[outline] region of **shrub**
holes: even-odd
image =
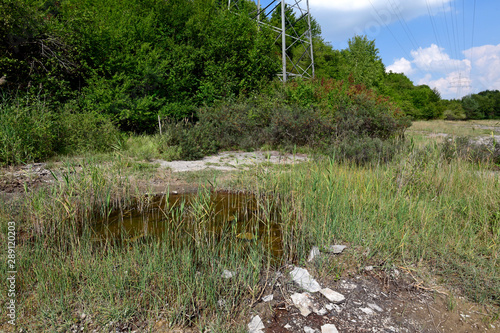
[[[346,138],[364,136],[375,138],[379,138],[384,140],[398,136],[403,136],[405,129],[409,126],[409,122],[405,118],[397,119],[386,113],[374,104],[370,105],[354,105],[350,107],[341,109],[337,111],[336,124],[337,124],[336,135],[338,139],[343,140]]]
[[[500,144],[493,138],[485,138],[473,139],[466,137],[458,137],[456,138],[447,138],[441,145],[441,152],[442,156],[445,160],[449,161],[455,158],[459,158],[479,163],[489,163],[500,164]]]
[[[170,159],[176,159],[195,160],[200,159],[207,155],[215,153],[219,148],[212,132],[210,132],[210,127],[203,123],[199,122],[195,124],[185,119],[185,120],[178,122],[169,119],[164,125],[164,132],[159,138],[160,154],[166,154],[166,157]]]
[[[373,138],[365,136],[366,137],[353,137],[350,139],[341,141],[331,148],[331,153],[337,160],[345,162],[350,162],[358,165],[362,165],[372,163],[381,163],[390,161],[402,147],[402,142],[395,140],[382,140],[379,138]]]
[[[0,164],[17,164],[26,163],[43,159],[51,156],[56,148],[56,131],[55,116],[47,106],[45,102],[36,97],[31,98],[29,96],[23,99],[4,97],[0,105]]]
[[[297,106],[287,106],[279,109],[273,114],[271,122],[269,126],[269,143],[275,146],[281,145],[285,147],[290,147],[296,145],[303,146],[318,147],[330,144],[335,129],[334,124],[329,119],[321,117],[318,112],[311,109]]]
[[[120,133],[108,118],[90,111],[75,110],[67,106],[64,111],[58,116],[59,134],[58,144],[60,153],[102,152],[110,150],[114,144],[118,142],[120,138]]]
[[[443,112],[443,116],[445,120],[465,120],[466,116],[463,110],[457,110],[447,109]]]

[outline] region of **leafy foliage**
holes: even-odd
[[[461,103],[466,115],[467,119],[500,119],[500,91],[497,90],[493,91],[486,90],[477,94],[473,94],[462,98]]]
[[[274,32],[256,24],[245,12],[256,9],[252,1],[241,3],[241,15],[231,14],[221,2],[209,0],[182,1],[136,0],[85,1],[73,0],[40,2],[33,0],[9,0],[0,5],[10,14],[2,17],[0,49],[7,55],[1,59],[7,80],[0,88],[6,95],[36,94],[49,105],[46,122],[55,129],[45,132],[56,139],[43,147],[32,144],[33,150],[15,162],[9,157],[9,163],[43,158],[55,152],[99,151],[108,149],[120,136],[115,130],[139,133],[152,133],[157,130],[158,120],[166,120],[167,134],[158,137],[159,143],[149,146],[149,154],[167,155],[172,158],[195,159],[223,148],[255,149],[264,144],[286,147],[305,145],[319,149],[348,142],[354,136],[377,138],[385,142],[402,135],[407,125],[403,112],[419,117],[435,117],[440,113],[428,106],[439,102],[439,97],[427,87],[414,87],[403,79],[388,88],[384,81],[389,81],[374,42],[365,36],[354,36],[346,50],[334,50],[320,38],[320,26],[312,18],[313,36],[316,43],[318,80],[307,82],[299,79],[284,86],[271,83],[280,66],[278,45],[274,43]],[[286,20],[299,34],[305,31],[307,22],[286,7]],[[268,23],[278,25],[281,21],[281,11],[276,11]],[[396,93],[400,84],[408,85],[406,95]],[[295,57],[301,52],[291,47],[288,56]],[[35,112],[31,104],[22,109],[28,113]],[[31,128],[46,128],[40,124]],[[9,109],[9,117],[16,112]]]
[[[279,63],[274,51],[273,40],[266,29],[259,29],[252,19],[243,15],[234,15],[213,1],[199,0],[188,2],[177,0],[168,1],[152,0],[144,2],[134,0],[98,2],[70,0],[42,3],[32,0],[13,0],[2,3],[2,9],[11,14],[2,18],[0,48],[7,56],[0,59],[8,83],[8,89],[35,87],[42,93],[62,103],[75,94],[81,93],[85,110],[106,115],[124,130],[140,132],[153,131],[158,115],[170,115],[179,119],[188,116],[194,106],[248,93],[259,88],[263,82],[274,76]]]
[[[53,112],[49,109],[44,101],[33,98],[29,99],[7,100],[4,99],[0,105],[0,165],[5,164],[21,164],[30,161],[43,159],[51,156],[54,152],[56,144],[57,135]]]
[[[14,98],[4,97],[0,104],[0,165],[9,164],[21,164],[45,159],[57,153],[94,152],[109,150],[119,137],[119,133],[110,120],[98,114],[81,112],[76,106],[72,108],[69,103],[61,113],[55,112],[46,101],[39,96],[27,95],[28,96]]]

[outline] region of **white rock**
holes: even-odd
[[[233,277],[234,275],[234,273],[228,270],[224,269],[222,275],[220,275],[224,278],[228,279]]]
[[[321,327],[321,332],[324,333],[339,333],[335,325],[333,324],[327,324],[322,326]]]
[[[375,304],[371,303],[367,303],[367,306],[374,310],[378,311],[379,312],[383,312],[383,309],[379,306]]]
[[[316,331],[316,330],[310,327],[306,326],[303,328],[303,329],[305,333],[315,333]]]
[[[319,292],[323,295],[330,301],[334,303],[340,303],[344,301],[345,299],[344,295],[341,294],[332,290],[329,288],[323,288],[325,289],[321,289]]]
[[[372,266],[367,266],[363,268],[365,269],[364,270],[367,272],[371,271],[375,268]]]
[[[315,311],[313,311],[317,314],[321,316],[322,316],[328,313],[328,310],[326,308],[322,308],[320,309]]]
[[[319,247],[315,246],[310,250],[310,251],[308,259],[308,262],[311,262],[315,257],[320,255],[320,252]]]
[[[284,328],[288,330],[291,330],[292,328],[293,327],[289,324],[285,324],[287,325],[284,325]]]
[[[265,327],[261,319],[257,314],[256,316],[254,316],[248,325],[247,325],[249,333],[261,333],[264,331],[262,331]]]
[[[360,308],[361,311],[368,315],[372,315],[376,313],[370,308]]]
[[[325,308],[330,311],[334,309],[334,304],[330,303],[329,303],[325,305]]]
[[[339,254],[343,252],[346,247],[345,245],[330,245],[327,250],[327,251],[335,254]]]
[[[306,293],[294,293],[291,297],[292,300],[294,304],[299,310],[304,317],[308,316],[314,309],[315,308],[309,293],[305,292]]]
[[[268,302],[273,300],[273,294],[269,294],[271,295],[264,296],[262,299],[264,302]]]
[[[322,289],[318,282],[313,278],[311,276],[307,270],[302,268],[296,267],[289,273],[294,281],[295,282],[302,288],[309,292],[316,292]]]

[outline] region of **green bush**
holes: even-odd
[[[56,149],[56,144],[57,138],[55,116],[47,106],[45,102],[36,97],[33,98],[27,97],[23,99],[19,98],[13,99],[4,97],[0,104],[0,165],[4,164],[21,164],[44,159],[52,155]]]
[[[342,154],[343,159],[351,159],[359,163],[365,163],[372,159],[385,161],[390,159],[398,149],[395,138],[403,137],[405,129],[410,125],[410,121],[384,100],[377,99],[373,93],[359,86],[344,89],[329,81],[330,86],[309,84],[302,82],[292,84],[292,88],[287,88],[290,95],[280,100],[278,90],[266,96],[256,96],[235,101],[222,102],[212,106],[202,108],[197,111],[198,118],[196,122],[190,121],[176,122],[172,120],[163,126],[165,128],[161,146],[166,155],[187,159],[197,159],[221,149],[258,149],[264,145],[276,148],[290,149],[296,146],[307,146],[321,152]],[[341,94],[340,101],[330,96],[330,102],[299,103],[295,98],[303,93],[314,99],[318,91],[324,96],[326,89]],[[315,87],[319,90],[311,94],[310,87]],[[294,90],[296,86],[305,88],[299,91]],[[336,107],[332,106],[336,100]]]
[[[275,147],[291,147],[295,145],[317,147],[330,143],[334,129],[334,125],[329,119],[321,117],[318,111],[298,105],[288,105],[284,103],[273,103],[265,99],[257,100],[249,100],[236,103],[225,103],[212,107],[199,110],[199,121],[195,127],[214,139],[219,148],[228,149],[257,149],[266,144]]]
[[[207,124],[200,122],[195,124],[186,119],[179,122],[172,120],[168,120],[163,126],[163,134],[159,138],[159,152],[165,155],[169,159],[174,159],[195,160],[203,158],[204,156],[216,153],[219,147],[210,128]]]
[[[269,126],[268,135],[269,144],[276,146],[292,147],[296,145],[301,146],[320,147],[330,144],[335,130],[335,124],[327,118],[322,118],[318,112],[309,108],[302,107],[296,106],[285,106],[277,110],[273,113],[271,122]]]
[[[120,133],[108,118],[94,112],[75,110],[71,108],[66,108],[59,116],[58,123],[59,133],[58,140],[59,152],[64,153],[103,152],[111,149],[120,139]]]
[[[358,137],[363,136],[374,138],[379,138],[384,140],[399,136],[403,136],[405,129],[411,124],[407,118],[402,118],[398,119],[385,111],[383,106],[377,104],[370,100],[337,110],[336,117],[336,136],[338,140],[350,139],[352,137]]]

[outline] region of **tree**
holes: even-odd
[[[357,35],[348,41],[348,48],[342,51],[345,63],[341,70],[343,71],[345,76],[350,76],[354,84],[363,84],[369,87],[377,87],[382,81],[385,72],[385,68],[378,54],[378,50],[375,46],[375,40],[370,40],[365,36],[359,36]]]
[[[333,49],[331,45],[323,40],[322,38],[316,37],[313,41],[313,49],[315,65],[315,73],[317,78],[327,78],[342,79],[340,69],[342,65],[343,60],[342,53],[338,50]]]
[[[484,118],[484,114],[480,109],[479,103],[477,101],[473,96],[470,95],[468,96],[463,97],[462,102],[462,106],[468,119],[482,119]]]

